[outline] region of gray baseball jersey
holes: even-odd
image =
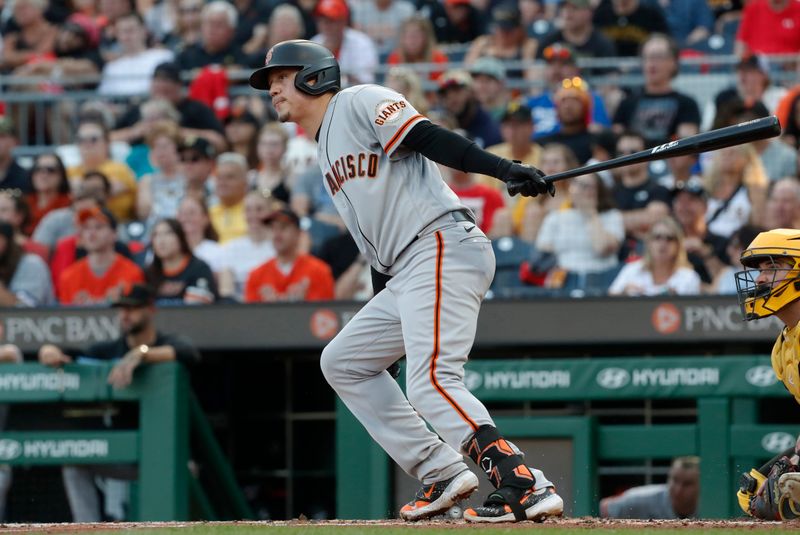
[[[406,150],[401,143],[413,126],[426,119],[401,95],[389,89],[375,85],[359,85],[341,91],[333,97],[324,116],[319,135],[318,156],[326,187],[337,209],[364,256],[376,270],[387,273],[402,252],[427,225],[446,213],[466,208],[443,180],[435,163],[415,152]]]

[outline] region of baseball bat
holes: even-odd
[[[683,138],[632,154],[622,156],[606,161],[580,167],[544,177],[547,182],[553,182],[597,172],[645,162],[711,151],[773,137],[780,135],[782,129],[776,116],[769,116]]]

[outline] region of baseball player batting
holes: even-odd
[[[268,91],[281,122],[295,122],[316,139],[324,184],[358,247],[375,271],[391,277],[383,290],[376,294],[323,350],[320,366],[327,381],[371,435],[403,470],[423,484],[413,500],[401,508],[400,517],[411,522],[440,514],[478,489],[478,480],[461,457],[465,453],[484,471],[496,488],[482,506],[465,510],[464,519],[473,522],[538,520],[563,513],[563,501],[541,471],[528,467],[518,449],[501,436],[486,408],[464,387],[464,365],[472,346],[481,302],[494,276],[495,264],[491,243],[475,224],[475,217],[445,184],[434,162],[465,171],[495,176],[526,197],[553,191],[538,170],[487,153],[468,140],[437,126],[416,111],[403,95],[376,85],[361,85],[340,90],[339,64],[328,49],[308,41],[294,40],[276,44],[266,55],[265,66],[251,74],[250,85]],[[405,353],[407,397],[385,369]]]
[[[776,229],[760,233],[741,255],[741,262],[745,269],[736,274],[737,293],[744,318],[749,321],[776,315],[785,325],[772,350],[771,361],[775,373],[795,399],[800,403],[800,327],[800,229]],[[745,513],[756,518],[768,520],[792,520],[800,518],[800,438],[798,444],[780,454],[758,469],[753,469],[742,475],[737,495],[740,506]]]

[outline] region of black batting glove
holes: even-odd
[[[518,161],[513,161],[505,173],[501,178],[506,184],[509,195],[513,196],[518,194],[524,197],[535,197],[541,194],[548,193],[552,196],[556,195],[554,183],[548,182],[544,179],[545,175],[537,168],[522,163]]]

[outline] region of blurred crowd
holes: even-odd
[[[370,298],[370,272],[323,187],[312,134],[277,121],[267,95],[244,90],[248,73],[260,65],[269,46],[287,39],[307,37],[332,49],[341,64],[344,85],[379,82],[404,94],[421,113],[501,156],[533,165],[550,174],[636,152],[707,130],[775,114],[785,128],[782,137],[705,154],[635,165],[560,182],[555,198],[511,199],[497,180],[443,167],[442,175],[492,239],[498,266],[492,296],[571,295],[733,294],[739,253],[762,228],[796,227],[800,218],[800,85],[796,85],[800,47],[800,3],[796,0],[123,0],[6,0],[0,12],[2,90],[0,128],[0,306],[86,305],[108,303],[133,284],[148,283],[161,303],[260,302]],[[731,83],[709,99],[675,88],[681,60],[716,52],[738,58],[725,72]],[[65,100],[42,121],[34,122],[30,102],[2,95],[65,94],[92,91],[88,101]],[[43,128],[49,143],[20,158],[31,130]],[[614,83],[633,73],[643,77],[639,87]],[[701,64],[697,76],[715,67]]]

